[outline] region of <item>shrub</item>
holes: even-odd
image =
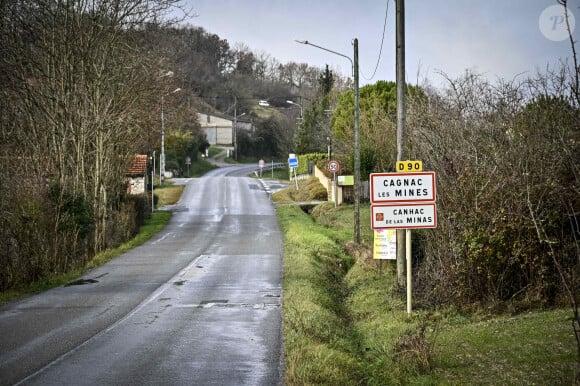
[[[566,285],[577,262],[572,251],[578,246],[578,230],[572,224],[580,203],[578,192],[580,188],[578,164],[573,155],[580,152],[578,138],[579,110],[561,98],[540,96],[525,105],[520,85],[512,84],[491,85],[472,73],[462,78],[450,81],[452,86],[442,94],[432,95],[429,100],[412,101],[409,111],[410,141],[416,158],[422,158],[425,169],[437,171],[438,211],[438,228],[424,232],[421,244],[423,259],[418,267],[416,281],[419,299],[427,303],[493,303],[516,300],[530,306],[541,306],[553,304]]]

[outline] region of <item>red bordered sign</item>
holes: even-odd
[[[335,161],[333,160],[328,163],[328,171],[332,173],[338,173],[340,170],[340,166],[338,161]]]
[[[372,229],[402,229],[425,228],[437,228],[436,203],[415,203],[407,204],[373,205],[371,208],[371,221]]]
[[[370,182],[371,200],[372,204],[389,203],[420,202],[434,202],[436,198],[435,172],[417,172],[415,173],[374,173],[370,175]]]

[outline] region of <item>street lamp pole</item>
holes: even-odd
[[[305,40],[294,40],[298,43],[312,46],[348,59],[351,63],[354,81],[355,106],[354,127],[354,140],[355,144],[354,159],[354,195],[355,205],[354,222],[355,242],[359,245],[361,241],[360,230],[360,128],[359,124],[360,120],[359,95],[359,75],[358,52],[358,40],[356,37],[353,41],[354,50],[353,55],[354,61],[348,56],[338,52],[316,45]]]
[[[177,92],[181,91],[181,88],[178,88],[173,91],[169,93],[165,94],[161,96],[161,142],[160,165],[160,183],[163,183],[164,179],[165,171],[165,147],[164,142],[165,138],[164,117],[164,97]]]
[[[164,179],[165,166],[164,135],[165,137],[164,120],[164,96],[166,95],[162,95],[161,100],[161,142],[160,165],[160,184],[162,184]]]
[[[233,128],[232,132],[233,136],[234,158],[234,160],[238,161],[237,160],[237,97],[234,97],[234,115]]]
[[[238,156],[237,136],[237,120],[238,118],[243,116],[247,114],[245,113],[241,113],[243,114],[235,115],[234,118],[234,142],[234,159],[237,160]]]
[[[152,159],[153,167],[151,175],[151,210],[153,213],[154,209],[154,186],[155,166],[155,150],[153,150],[153,154]]]
[[[241,114],[237,115],[237,97],[234,97],[234,118],[232,130],[233,138],[234,156],[234,160],[238,160],[238,155],[237,136],[237,118],[238,118],[245,115],[246,114],[245,112]]]
[[[298,106],[300,109],[300,118],[302,121],[303,117],[303,106],[300,104],[289,100],[285,101],[289,104]]]

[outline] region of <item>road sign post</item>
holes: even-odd
[[[299,190],[298,185],[296,173],[296,169],[298,166],[298,159],[297,159],[295,154],[290,154],[289,157],[288,162],[290,170],[290,179],[293,171],[294,173],[296,188],[298,190]]]
[[[338,173],[340,170],[340,165],[338,161],[331,160],[327,165],[329,172],[334,173]]]
[[[334,203],[334,207],[337,208],[338,204],[338,200],[337,193],[338,195],[337,182],[337,174],[340,170],[340,165],[338,161],[332,160],[327,165],[329,172],[333,173],[333,187]]]
[[[407,278],[407,311],[410,316],[412,309],[412,295],[411,232],[412,228],[433,228],[437,227],[436,206],[436,188],[434,172],[422,172],[423,168],[421,161],[399,161],[396,166],[398,173],[373,173],[370,177],[371,203],[371,225],[374,230],[387,229],[397,229],[398,234],[404,229],[406,243],[400,247],[405,247]]]

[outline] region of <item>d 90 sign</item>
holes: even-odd
[[[396,171],[399,172],[420,172],[423,170],[422,161],[398,161],[396,164]]]

